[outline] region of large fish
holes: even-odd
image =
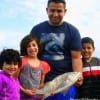
[[[80,72],[67,72],[69,73],[65,73],[63,74],[58,76],[51,81],[46,83],[45,84],[43,88],[37,90],[36,93],[36,94],[43,95],[44,99],[45,98],[49,96],[53,93],[55,94],[59,92],[61,92],[66,93],[64,92],[68,90],[67,89],[77,81],[80,75]]]

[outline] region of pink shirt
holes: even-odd
[[[18,79],[13,78],[7,74],[3,71],[0,71],[0,100],[20,100],[20,85]]]

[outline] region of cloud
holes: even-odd
[[[26,0],[5,0],[3,1],[2,2],[1,8],[2,14],[3,15],[0,17],[4,18],[13,18],[17,17],[22,13],[26,13],[26,10],[28,14],[31,10],[35,9],[34,8],[34,4],[35,5],[33,2],[33,0],[30,0],[30,3],[29,0],[28,1]],[[6,13],[5,14],[5,12],[6,12]]]
[[[6,40],[6,36],[4,32],[1,31],[0,34],[0,43],[2,43]]]
[[[68,3],[68,14],[66,14],[65,19],[66,20],[72,23],[78,27],[81,33],[81,34],[90,33],[97,33],[96,37],[98,34],[98,29],[100,25],[100,20],[99,22],[100,14],[100,8],[98,3],[97,0],[86,0],[76,1],[78,2],[71,0],[69,0]]]
[[[27,34],[23,34],[20,32],[8,31],[6,32],[5,30],[4,32],[0,32],[0,51],[4,48],[13,48],[19,50],[19,46],[21,39]]]

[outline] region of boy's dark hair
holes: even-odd
[[[90,43],[94,49],[94,42],[92,38],[88,37],[84,37],[84,39],[83,37],[81,42],[83,46],[83,43]]]
[[[35,40],[38,46],[39,50],[39,53],[42,49],[42,47],[39,40],[38,40],[36,36],[32,35],[28,34],[30,35],[25,36],[21,41],[20,46],[20,50],[21,56],[23,56],[27,55],[27,47],[30,42],[34,40]]]
[[[5,61],[7,64],[16,64],[14,65],[18,64],[19,67],[21,65],[21,61],[19,52],[17,50],[11,49],[4,49],[0,54],[0,68],[1,70]]]
[[[63,3],[65,8],[66,8],[66,1],[64,0],[48,0],[47,6],[49,6],[49,3],[53,2],[58,3]]]

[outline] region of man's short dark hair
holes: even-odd
[[[53,2],[58,3],[63,3],[65,8],[66,6],[66,1],[64,0],[48,0],[48,2],[47,6],[49,6],[49,3]]]

